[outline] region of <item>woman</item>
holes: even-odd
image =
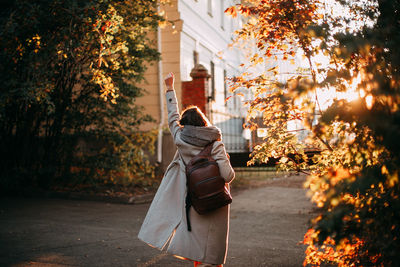
[[[194,261],[194,266],[221,266],[225,263],[228,244],[229,218],[229,205],[223,207],[204,215],[199,215],[192,207],[189,213],[192,231],[187,231],[187,224],[185,208],[185,199],[187,190],[186,183],[185,165],[209,143],[215,141],[210,155],[217,161],[221,175],[226,183],[230,183],[235,176],[222,142],[220,130],[216,127],[211,125],[199,108],[195,107],[187,108],[180,117],[178,110],[178,105],[174,87],[174,77],[171,72],[165,79],[169,127],[175,144],[178,150],[167,170],[155,196],[140,230],[138,237],[148,244],[161,250],[165,248],[167,252],[178,257]]]

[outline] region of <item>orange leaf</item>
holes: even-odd
[[[237,11],[235,6],[234,6],[227,8],[224,12],[227,14],[233,16],[231,17],[236,17],[237,15]]]

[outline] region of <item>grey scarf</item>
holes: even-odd
[[[181,135],[181,139],[185,142],[195,146],[203,147],[213,141],[222,139],[220,129],[214,126],[207,126],[203,127],[199,126],[185,125],[182,130]]]

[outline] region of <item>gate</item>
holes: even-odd
[[[217,126],[221,130],[224,144],[228,153],[249,153],[248,141],[243,137],[243,128],[244,118],[239,116],[234,115],[213,110],[211,110],[211,121],[213,125]]]

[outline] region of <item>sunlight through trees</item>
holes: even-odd
[[[231,80],[231,89],[247,88],[253,92],[254,98],[248,101],[249,111],[247,126],[253,129],[259,126],[255,122],[255,118],[262,118],[267,134],[262,144],[256,146],[250,163],[265,162],[270,158],[280,158],[278,165],[282,169],[308,173],[306,185],[312,200],[319,209],[303,241],[307,246],[304,265],[318,266],[324,262],[343,266],[400,266],[399,248],[400,220],[398,211],[400,207],[399,193],[400,112],[399,108],[400,98],[400,55],[398,47],[400,41],[399,2],[386,0],[372,1],[355,1],[279,0],[275,1],[249,0],[226,9],[226,13],[233,16],[242,16],[247,23],[237,33],[236,42],[256,41],[258,51],[251,51],[250,62],[244,67],[257,66],[276,60],[292,62],[296,60],[309,64],[299,66],[297,71],[282,81],[280,69],[275,67],[267,69],[261,73],[246,73]],[[301,128],[289,130],[288,125],[294,121],[300,122]],[[311,158],[307,153],[309,149],[320,151]],[[325,57],[325,65],[317,61]]]

